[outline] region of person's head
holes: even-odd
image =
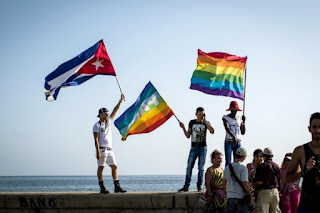
[[[236,114],[238,110],[239,111],[243,111],[239,108],[237,101],[231,101],[230,104],[229,108],[225,111],[231,111],[231,114]]]
[[[264,149],[262,153],[265,160],[266,159],[272,159],[273,157],[273,152],[271,148],[268,147]]]
[[[98,112],[98,116],[96,117],[98,117],[102,120],[104,120],[108,117],[109,113],[109,111],[105,108],[100,108]]]
[[[320,113],[318,112],[314,113],[313,113],[310,118],[309,124],[310,126],[308,127],[309,131],[310,132],[312,136],[312,140],[314,140],[320,142]]]
[[[211,161],[214,167],[218,167],[221,166],[223,158],[223,154],[221,152],[216,149],[211,153]]]
[[[261,149],[256,149],[253,153],[253,162],[258,163],[256,164],[260,164],[263,160],[263,156],[262,151]]]
[[[204,118],[205,117],[205,113],[204,108],[200,107],[199,106],[196,110],[195,116],[196,115],[198,121],[202,121]]]
[[[241,147],[237,149],[236,152],[236,160],[241,161],[239,162],[243,162],[246,158],[247,154],[247,150],[243,147]]]
[[[292,153],[289,153],[285,154],[285,155],[281,165],[281,168],[287,168],[289,165],[291,161],[292,155]]]

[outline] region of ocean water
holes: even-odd
[[[96,176],[0,176],[0,192],[38,192],[43,191],[47,192],[66,191],[99,191],[98,181]],[[185,175],[148,175],[144,176],[140,175],[139,176],[131,175],[119,176],[121,187],[128,191],[176,191],[184,186]],[[106,188],[110,191],[114,191],[114,184],[111,176],[104,176],[104,181]],[[196,190],[197,177],[193,175],[189,190]]]

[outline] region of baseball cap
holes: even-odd
[[[247,156],[247,150],[243,147],[241,147],[237,149],[236,154],[242,156]]]
[[[98,112],[97,118],[98,117],[101,117],[99,116],[100,114],[101,113],[106,112],[110,112],[105,108],[100,108]]]

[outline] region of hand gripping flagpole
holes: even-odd
[[[246,88],[246,84],[247,70],[247,64],[245,67],[245,73],[244,86],[243,101],[243,116],[245,113],[245,100]]]

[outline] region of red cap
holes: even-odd
[[[231,104],[230,105],[229,109],[225,110],[228,111],[233,110],[242,111],[239,107],[237,101],[233,101],[229,103]]]

